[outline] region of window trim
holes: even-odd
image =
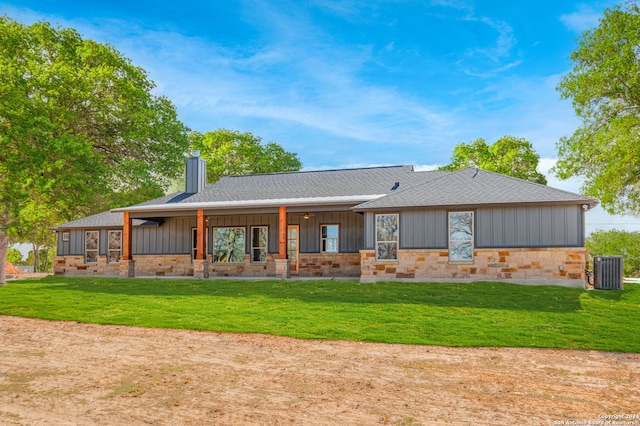
[[[267,225],[256,225],[250,227],[250,233],[251,237],[250,246],[250,262],[253,263],[263,264],[267,262],[268,249],[269,245],[269,230]],[[254,229],[264,229],[266,238],[264,247],[254,245]],[[264,250],[265,256],[265,261],[259,260],[254,260],[254,250]]]
[[[110,264],[119,264],[121,259],[122,253],[122,239],[123,231],[121,230],[108,230],[107,233],[107,263]],[[112,233],[120,233],[120,237],[119,240],[120,246],[117,250],[115,249],[111,249],[110,245],[111,239],[110,237]],[[111,259],[111,252],[117,252],[119,253],[118,257],[118,261],[113,262],[109,259]]]
[[[65,231],[61,232],[61,238],[62,242],[69,242],[70,240],[70,232],[68,231]]]
[[[197,227],[192,227],[191,230],[191,259],[192,263],[196,258],[197,252]],[[205,255],[208,255],[208,248],[209,232],[209,228],[207,225],[205,232]]]
[[[390,262],[399,263],[399,251],[400,229],[400,213],[382,213],[374,215],[374,228],[375,236],[374,234],[375,245],[374,249],[375,253],[376,262]],[[378,238],[378,220],[377,220],[379,216],[395,216],[396,218],[397,229],[396,230],[396,241],[385,241],[387,240],[379,241]],[[396,255],[395,259],[383,259],[379,258],[379,254],[378,247],[379,243],[391,243],[396,245]]]
[[[447,232],[448,244],[447,248],[448,252],[448,259],[450,263],[474,263],[475,239],[475,212],[472,210],[456,210],[454,211],[448,211],[447,218]],[[471,215],[471,235],[470,239],[461,240],[459,239],[455,240],[451,238],[451,214],[461,214],[466,213]],[[466,242],[468,241],[471,245],[471,258],[467,259],[451,259],[451,242]]]
[[[98,264],[98,259],[100,247],[100,230],[85,230],[84,251],[85,251],[84,256],[84,264]],[[87,235],[90,233],[96,233],[96,249],[87,249]],[[95,256],[96,260],[95,262],[88,262],[88,252],[96,252]]]
[[[218,226],[213,228],[213,236],[212,243],[213,241],[212,254],[212,263],[221,264],[229,263],[230,264],[240,264],[244,263],[244,256],[246,253],[247,240],[246,235],[246,226]],[[215,252],[215,235],[217,229],[242,229],[243,233],[243,257],[241,261],[235,262],[228,261],[224,262],[216,261]]]
[[[340,253],[339,241],[340,233],[340,225],[335,223],[330,223],[326,224],[320,224],[320,252],[330,254]],[[337,227],[337,235],[335,238],[323,237],[323,228],[330,227],[328,226],[333,226]],[[327,246],[323,243],[328,240],[335,240],[335,251],[328,251],[323,248]]]

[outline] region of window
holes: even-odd
[[[85,263],[97,263],[98,259],[99,237],[99,231],[85,231]]]
[[[108,231],[108,252],[107,263],[119,263],[121,257],[122,235],[122,231],[118,230],[113,231]]]
[[[267,262],[268,235],[268,227],[264,226],[257,226],[251,228],[251,261],[256,263]]]
[[[197,228],[192,228],[192,260],[196,259],[197,251]],[[207,227],[206,231],[205,246],[205,253],[207,253],[208,243],[208,235],[209,231]]]
[[[339,225],[321,225],[321,252],[326,253],[338,253],[338,245]]]
[[[65,242],[69,242],[70,238],[70,233],[67,231],[63,232],[62,233],[62,241]]]
[[[453,262],[468,261],[473,261],[473,212],[449,212],[449,260]]]
[[[245,240],[245,228],[214,228],[214,241],[213,262],[238,263],[244,262]]]
[[[382,214],[376,216],[376,260],[387,261],[398,261],[398,230],[399,218],[398,214]]]

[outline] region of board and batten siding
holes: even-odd
[[[299,225],[299,253],[320,253],[320,226],[338,224],[339,228],[339,252],[344,253],[356,253],[361,249],[363,242],[363,215],[351,212],[325,212],[313,214],[305,220],[302,213],[288,213],[288,221],[289,225]],[[160,226],[153,225],[133,226],[132,255],[192,254],[192,229],[196,227],[196,218],[167,218]],[[277,214],[258,214],[256,215],[242,215],[208,216],[208,254],[213,246],[213,228],[222,227],[241,227],[245,229],[245,252],[250,254],[250,229],[254,226],[268,226],[268,252],[279,253],[279,219]],[[95,228],[69,230],[69,241],[62,242],[62,231],[58,232],[57,251],[58,256],[84,255],[85,247],[85,231],[97,229]],[[115,230],[123,228],[100,228],[99,255],[107,255],[108,230]]]
[[[339,224],[339,253],[357,253],[362,246],[363,236],[363,220],[362,215],[351,212],[324,212],[320,213],[312,213],[308,219],[304,219],[303,213],[287,213],[288,225],[299,225],[299,253],[320,253],[320,225]],[[250,228],[254,226],[268,226],[268,253],[279,253],[279,218],[277,214],[262,214],[258,215],[208,216],[210,228],[223,227],[245,227],[245,247],[246,253],[250,253]]]
[[[448,245],[448,211],[474,211],[474,232],[475,248],[526,248],[549,247],[584,247],[584,212],[580,204],[567,205],[507,207],[499,207],[451,209],[436,209],[389,211],[379,214],[388,214],[399,213],[399,226],[400,230],[399,245],[400,249],[446,249]],[[375,212],[366,212],[364,216],[364,249],[375,249]]]
[[[580,205],[557,205],[549,206],[508,207],[476,210],[475,225],[475,233],[476,247],[480,248],[553,247],[583,247],[585,243],[584,238],[584,212]]]
[[[73,230],[65,231],[58,231],[57,244],[57,249],[56,254],[59,256],[79,256],[84,255],[85,247],[84,243],[85,239],[84,234],[85,230],[77,230]],[[62,236],[63,232],[69,232],[69,241],[62,241]],[[100,237],[102,239],[102,231]],[[106,238],[106,231],[105,236]]]

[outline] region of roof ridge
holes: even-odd
[[[411,168],[412,172],[414,169],[414,165],[405,165],[376,166],[366,167],[342,168],[326,169],[304,170],[285,172],[257,173],[250,174],[246,175],[229,175],[223,176],[219,179],[232,178],[240,178],[260,176],[280,175],[303,174],[311,173],[334,172],[356,171],[361,170],[387,169],[396,168]]]

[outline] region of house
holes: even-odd
[[[358,277],[362,281],[409,279],[424,280],[509,280],[523,282],[584,286],[587,252],[585,246],[585,213],[598,203],[594,200],[580,195],[474,168],[453,171],[415,171],[412,166],[381,167],[224,177],[211,186],[206,184],[206,162],[197,155],[187,159],[185,191],[143,203],[106,212],[57,226],[57,256],[54,262],[54,273],[122,276],[192,276],[203,278],[214,276],[275,277]]]

